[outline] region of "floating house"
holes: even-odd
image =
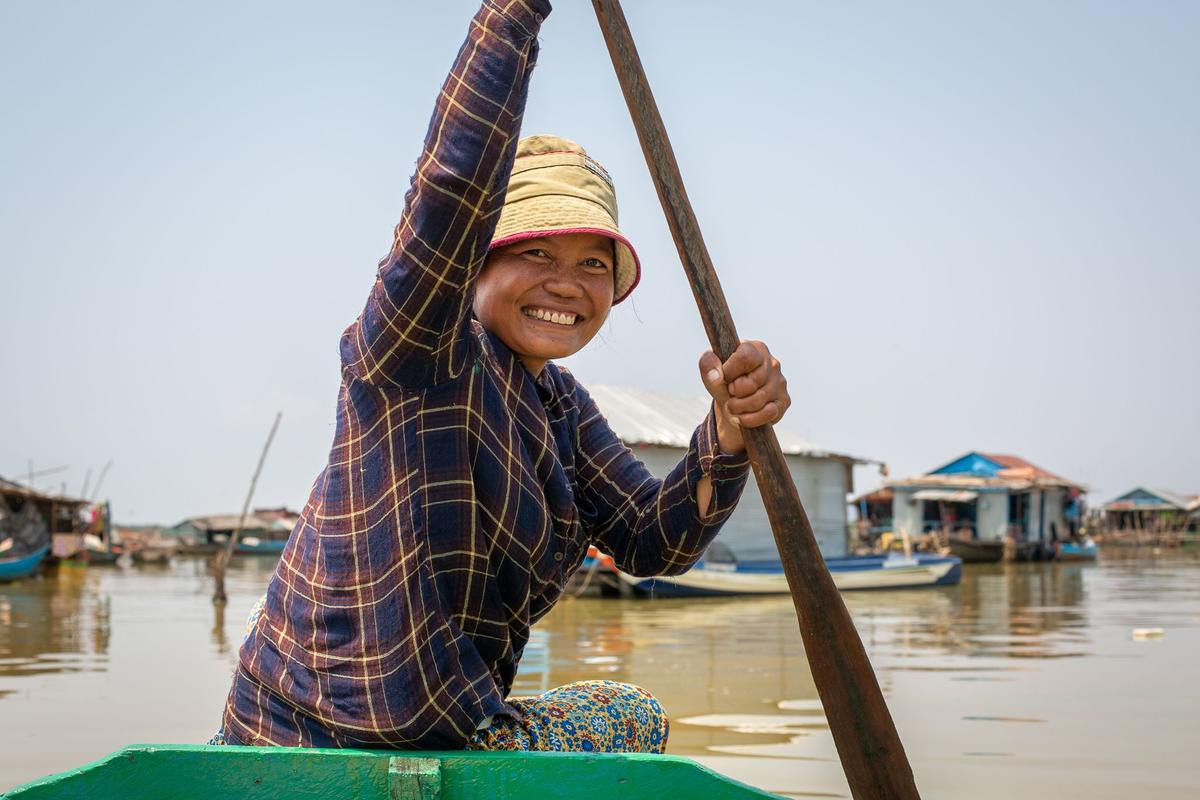
[[[58,494],[45,493],[0,477],[0,542],[13,537],[16,545],[33,549],[34,541],[52,543],[54,556],[66,558],[82,549],[82,536],[92,532],[102,540],[107,537],[107,528],[98,514],[87,514],[92,504],[86,500]]]
[[[1174,533],[1184,533],[1190,530],[1200,530],[1200,497],[1193,495],[1185,495],[1161,489],[1154,489],[1138,486],[1105,504],[1101,510],[1102,526],[1106,532],[1144,532],[1153,534]]]
[[[264,543],[264,552],[281,552],[300,514],[287,508],[274,509],[256,509],[243,519],[240,514],[221,514],[192,517],[162,531],[163,537],[176,540],[179,550],[186,553],[211,553],[221,549],[241,524],[239,542],[254,541]]]
[[[1017,558],[1049,557],[1053,544],[1076,536],[1082,517],[1084,488],[1017,456],[973,451],[920,476],[889,480],[885,486],[892,494],[890,527],[897,533],[915,537],[931,533],[952,544],[961,542],[965,552],[973,542],[980,557],[972,560],[997,560],[1002,556],[1004,543],[1011,540]],[[983,551],[994,552],[994,558],[982,556]],[[883,520],[871,520],[872,527]],[[871,501],[871,494],[860,499]]]
[[[592,384],[588,391],[613,430],[655,476],[665,477],[685,455],[695,428],[705,417],[711,405],[709,397],[656,392]],[[778,426],[776,433],[790,471],[810,520],[821,551],[827,557],[844,556],[847,551],[847,494],[853,491],[853,466],[863,464],[876,464],[880,462],[831,451],[814,445]],[[736,509],[723,527],[712,548],[738,560],[753,561],[777,559],[778,555],[764,505],[752,475]]]

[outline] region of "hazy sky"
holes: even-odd
[[[795,401],[786,425],[825,447],[888,461],[894,476],[925,471],[971,449],[1016,453],[1091,487],[1093,504],[1139,483],[1200,492],[1200,321],[1200,4],[1188,2],[821,3],[628,0],[626,9],[741,335],[766,340],[783,361]],[[11,0],[0,4],[0,418],[0,474],[70,464],[41,485],[79,491],[86,469],[116,461],[104,487],[120,520],[172,523],[188,515],[238,509],[275,410],[285,416],[258,490],[257,503],[302,505],[331,445],[338,378],[338,337],[360,310],[391,235],[436,94],[477,4],[471,2],[74,2]],[[549,132],[579,140],[615,175],[625,229],[640,250],[644,282],[587,350],[567,362],[584,381],[700,393],[695,360],[707,345],[589,5],[585,0],[560,0],[545,27],[524,133]]]

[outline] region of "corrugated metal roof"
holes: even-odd
[[[1152,511],[1157,510],[1192,510],[1200,508],[1200,498],[1166,490],[1137,486],[1106,504],[1104,508],[1111,511],[1134,510]],[[1139,492],[1159,498],[1164,502],[1157,504],[1131,498]]]
[[[180,525],[189,523],[202,530],[232,530],[237,528],[240,520],[240,514],[221,514],[195,517],[184,520]],[[260,518],[252,514],[248,514],[245,518],[242,530],[271,530],[277,528],[290,527],[276,520]]]
[[[1060,483],[1070,486],[1078,486],[1078,484],[1048,471],[1021,457],[1009,454],[982,453],[987,457],[1002,465],[1005,469],[1001,474],[1007,474],[1013,477],[1032,477],[1040,480]]]
[[[1031,480],[1041,483],[1051,483],[1076,488],[1083,487],[1048,471],[1021,457],[1009,454],[986,453],[979,451],[971,451],[931,471],[926,475],[973,475],[979,477],[996,477]]]
[[[934,474],[886,480],[885,485],[894,489],[950,488],[972,490],[1002,489],[1023,491],[1039,485],[1050,485],[1049,482],[1040,482],[1028,477],[983,477],[966,474]]]
[[[656,445],[687,448],[697,425],[703,420],[711,405],[711,397],[698,395],[686,395],[604,385],[587,385],[587,390],[616,434],[628,445]],[[784,454],[843,459],[857,463],[878,463],[870,460],[829,451],[812,444],[801,437],[777,426],[775,430]]]
[[[87,505],[89,501],[60,494],[54,494],[30,488],[22,484],[0,477],[0,494],[7,494],[13,496],[22,496],[31,497],[36,500],[51,501],[58,503],[73,505]]]
[[[923,489],[916,491],[913,495],[913,499],[917,500],[940,501],[960,503],[972,502],[978,498],[978,493],[970,490],[942,489]]]

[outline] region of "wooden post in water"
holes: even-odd
[[[743,429],[747,450],[767,510],[797,614],[808,660],[853,797],[857,800],[918,799],[912,771],[858,633],[826,567],[772,427]],[[714,352],[725,361],[741,343],[684,187],[674,154],[618,0],[593,0],[593,5],[657,191]]]
[[[216,554],[213,564],[214,572],[214,594],[212,600],[214,604],[225,604],[227,600],[224,580],[226,567],[235,549],[237,541],[245,522],[253,497],[258,479],[261,473],[267,454],[280,422],[282,414],[278,411],[263,448],[249,487],[242,511],[237,526],[230,536],[225,548]]]

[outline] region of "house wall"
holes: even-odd
[[[847,515],[846,496],[849,492],[848,471],[842,461],[787,454],[785,458],[823,555],[828,557],[845,555],[847,548]],[[733,551],[739,560],[778,559],[778,553],[762,499],[755,481],[751,474],[736,510],[726,522],[716,540]],[[682,448],[647,446],[633,448],[634,453],[655,476],[665,477],[685,455]]]
[[[1044,490],[1046,500],[1044,530],[1043,540],[1049,541],[1051,534],[1051,524],[1053,521],[1059,540],[1066,538],[1067,530],[1065,518],[1063,513],[1065,492],[1057,487]]]
[[[161,532],[163,536],[179,538],[180,539],[188,538],[197,541],[204,541],[204,534],[190,522],[184,522],[174,526],[163,528]]]
[[[1004,492],[985,492],[980,494],[976,506],[978,539],[986,541],[1001,541],[1006,537],[1008,529],[1008,494]]]
[[[1043,517],[1042,504],[1042,491],[1038,489],[1032,489],[1029,493],[1029,502],[1026,522],[1027,540],[1032,541],[1041,541],[1042,537],[1041,527]]]
[[[979,538],[983,540],[1002,540],[1008,533],[1008,494],[998,492],[981,492],[976,503],[976,522]],[[919,535],[923,530],[924,501],[913,501],[913,494],[917,489],[895,488],[893,498],[893,527],[897,534],[904,530],[911,536]]]
[[[915,490],[896,488],[893,495],[893,529],[899,536],[903,531],[911,537],[920,536],[923,526],[923,502],[914,501],[912,496]]]

